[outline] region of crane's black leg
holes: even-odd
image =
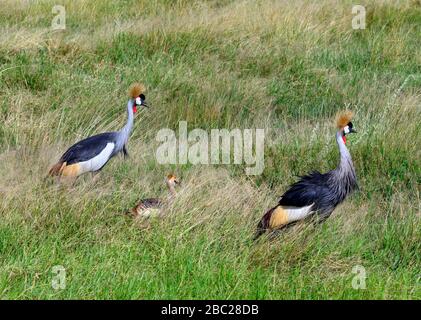
[[[126,145],[124,145],[122,150],[123,154],[123,155],[125,159],[129,157],[129,155],[127,150]]]

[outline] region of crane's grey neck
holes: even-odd
[[[125,125],[117,134],[117,150],[120,151],[127,142],[131,132],[133,126],[134,118],[133,111],[133,107],[135,102],[134,99],[129,99],[128,103],[127,104],[127,121]]]
[[[352,161],[351,156],[343,140],[342,133],[342,131],[338,131],[336,134],[336,140],[339,148],[341,159],[340,165],[346,165],[350,162],[352,165]]]
[[[170,192],[170,196],[171,198],[175,197],[176,193],[174,185],[170,184],[168,184],[169,192]]]
[[[168,183],[166,183],[169,190],[168,200],[169,199],[171,201],[175,198],[176,194],[176,192],[174,184],[173,184],[168,181],[166,182]]]
[[[336,133],[336,140],[339,148],[340,156],[340,162],[338,167],[333,172],[337,182],[339,184],[343,187],[343,190],[347,193],[351,192],[356,187],[357,183],[355,171],[350,152],[347,148],[342,138],[342,132],[341,130]]]

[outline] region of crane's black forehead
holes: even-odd
[[[349,128],[352,128],[353,126],[352,122],[349,122],[348,125]]]
[[[139,97],[143,100],[145,100],[145,95],[144,94],[140,94],[140,96]]]

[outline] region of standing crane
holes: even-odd
[[[145,101],[144,86],[135,82],[130,88],[129,93],[130,97],[127,104],[127,121],[125,125],[120,131],[103,133],[92,136],[82,140],[73,145],[64,153],[56,164],[49,170],[49,175],[54,176],[76,177],[84,173],[91,172],[96,172],[102,169],[111,158],[121,151],[126,158],[128,154],[126,145],[134,122],[134,113],[136,113],[138,105],[148,107]]]
[[[339,148],[340,156],[340,162],[337,168],[324,174],[314,171],[307,175],[303,176],[286,191],[279,200],[278,205],[269,210],[262,218],[257,226],[256,239],[265,232],[280,229],[314,214],[317,214],[320,220],[323,221],[330,216],[338,204],[340,204],[353,190],[357,188],[357,179],[351,156],[346,146],[346,135],[350,133],[355,133],[352,122],[352,112],[347,111],[340,113],[337,117],[336,124],[338,128],[336,135],[336,141]]]
[[[135,217],[147,218],[161,215],[164,206],[173,200],[176,194],[175,187],[177,185],[179,185],[179,181],[175,175],[169,174],[165,180],[167,186],[169,190],[169,194],[168,198],[164,199],[154,198],[143,199],[139,201],[137,205],[132,209],[130,213]]]

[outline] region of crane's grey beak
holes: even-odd
[[[357,131],[355,129],[351,128],[350,131],[350,133],[357,133]]]

